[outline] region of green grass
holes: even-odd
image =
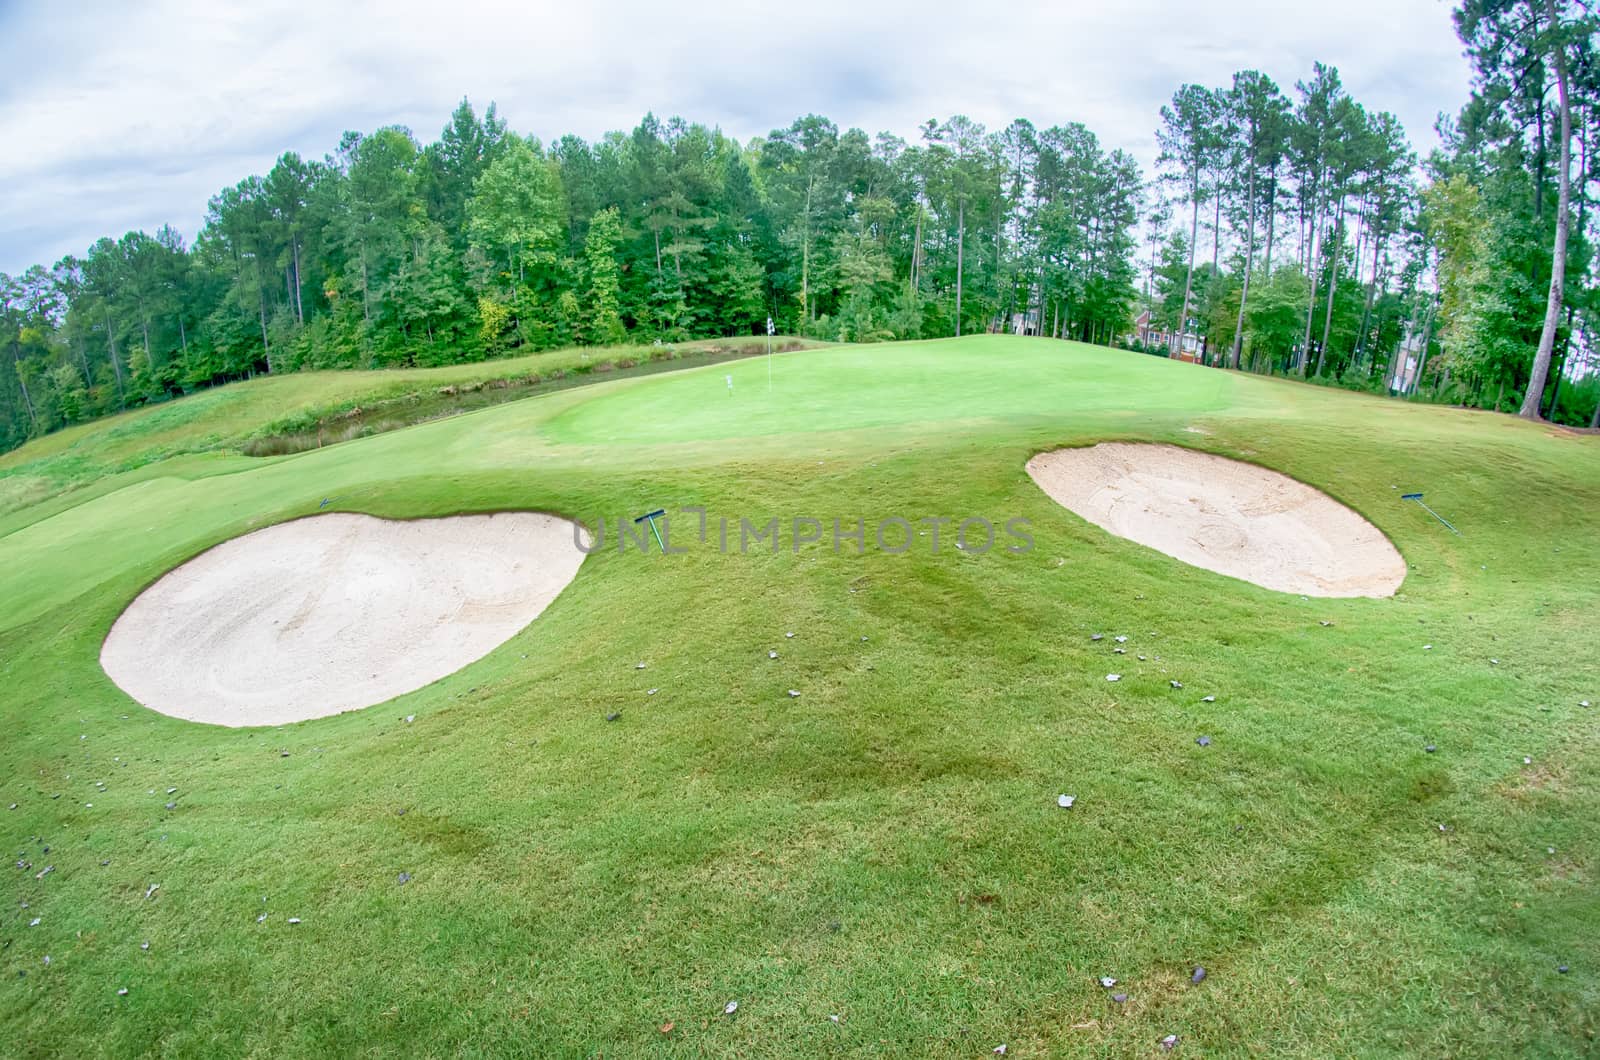
[[[710,354],[759,352],[764,339],[709,339],[666,347],[632,346],[563,349],[512,358],[425,369],[312,372],[258,378],[62,430],[0,457],[0,517],[72,490],[101,482],[111,476],[184,455],[255,448],[282,435],[315,431],[320,421],[341,421],[343,413],[376,407],[395,410],[394,420],[435,418],[452,410],[438,408],[440,390],[462,391],[505,380],[521,386],[537,376],[542,389],[603,380],[624,361],[636,365],[622,374],[648,374],[673,360],[703,361]],[[779,336],[780,347],[816,344]],[[316,447],[312,444],[287,446],[286,451]],[[397,426],[392,422],[374,425],[386,431]]]
[[[238,437],[284,415],[285,400],[328,408],[349,396],[339,375],[269,380],[161,408],[167,425],[132,439],[123,421],[22,449],[4,467],[81,457],[75,489],[0,517],[0,808],[10,874],[0,957],[0,1039],[14,1055],[989,1055],[1154,1055],[1164,1034],[1181,1035],[1180,1055],[1594,1055],[1600,1030],[1600,707],[1595,621],[1600,599],[1600,441],[1500,417],[1426,408],[1048,340],[980,339],[803,352],[760,360],[563,391],[295,456],[182,455],[209,437]],[[328,507],[398,517],[529,507],[594,521],[695,504],[728,519],[1029,518],[1032,553],[722,553],[691,538],[686,556],[598,553],[539,620],[479,663],[403,699],[335,718],[262,731],[203,728],[138,708],[98,669],[98,644],[126,602],[172,565],[242,531]],[[1339,496],[1390,534],[1412,569],[1390,600],[1301,600],[1188,567],[1098,530],[1048,501],[1022,471],[1033,451],[1105,439],[1171,441],[1273,466]],[[1417,489],[1464,533],[1454,538],[1398,493]],[[1094,980],[1104,974],[1131,996],[1119,1007]]]

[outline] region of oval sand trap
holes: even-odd
[[[1393,595],[1406,575],[1405,561],[1386,537],[1364,518],[1320,491],[1276,472],[1245,463],[1169,445],[1104,443],[1088,448],[1064,449],[1037,455],[1026,464],[1029,475],[1050,497],[1080,516],[1114,534],[1158,550],[1187,563],[1279,591],[1327,597],[1380,597]]]
[[[124,691],[152,710],[189,720],[229,726],[271,725],[326,716],[372,705],[420,688],[482,657],[534,620],[575,576],[583,558],[569,521],[542,513],[518,512],[396,522],[357,514],[332,513],[280,524],[222,543],[168,573],[134,600],[112,627],[100,653],[103,668]]]

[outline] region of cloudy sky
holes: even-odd
[[[1076,120],[1150,164],[1159,109],[1181,82],[1224,85],[1236,69],[1261,68],[1289,91],[1317,59],[1338,67],[1350,92],[1370,108],[1395,111],[1419,148],[1432,147],[1437,112],[1456,112],[1469,90],[1469,73],[1443,0],[1113,0],[1088,0],[756,3],[749,0],[592,0],[301,2],[254,0],[246,5],[168,0],[57,3],[0,0],[0,271],[13,272],[83,250],[99,236],[172,223],[192,239],[211,194],[251,173],[264,173],[284,149],[319,158],[334,148],[341,131],[401,123],[431,141],[463,94],[480,106],[495,100],[514,130],[550,139],[571,131],[591,139],[612,128],[631,128],[646,110],[713,124],[744,140],[814,111],[846,126],[910,135],[927,118],[962,113],[995,127],[1021,115],[1041,126]]]

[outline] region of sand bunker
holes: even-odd
[[[1225,458],[1168,445],[1107,443],[1039,454],[1027,463],[1027,472],[1049,496],[1078,515],[1116,535],[1156,549],[1192,565],[1284,592],[1333,597],[1377,597],[1393,595],[1406,575],[1405,561],[1385,536],[1360,515],[1313,488],[1275,472]]]
[[[269,725],[321,717],[372,705],[422,687],[482,657],[534,620],[574,577],[583,558],[569,521],[540,513],[508,513],[400,522],[338,512],[280,524],[225,542],[168,573],[138,597],[116,621],[101,650],[102,667],[124,691],[152,710],[189,720],[231,726]]]

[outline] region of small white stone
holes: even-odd
[[[292,925],[297,925],[302,922],[300,918],[296,917],[290,917],[287,922]]]
[[[656,694],[660,690],[657,688],[652,688],[648,690],[646,694],[652,696]]]
[[[1431,643],[1424,645],[1422,650],[1432,650],[1433,646]]]
[[[790,698],[795,698],[799,697],[801,693],[797,690],[791,689],[787,691]]]
[[[404,721],[408,724],[414,722],[415,714],[405,716]]]
[[[785,637],[788,638],[793,638],[795,635],[795,633],[791,631],[790,632],[786,632]]]
[[[646,664],[643,660],[637,663],[635,668],[638,670],[642,670],[646,668]]]
[[[738,1008],[738,1002],[735,1000],[730,1000],[726,1005],[724,1009],[724,1015],[732,1015]]]
[[[1125,643],[1129,638],[1125,635],[1119,635],[1114,638],[1116,642],[1121,643]]]
[[[1075,796],[1067,794],[1062,794],[1058,796],[1058,807],[1069,809],[1075,804]]]
[[[1121,679],[1121,675],[1113,673],[1106,676],[1106,680],[1109,682],[1116,682]]]
[[[1174,689],[1181,689],[1183,686],[1181,682],[1177,680],[1170,680],[1170,686]]]
[[[122,988],[117,991],[118,996],[126,996],[130,991],[126,988]]]
[[[1524,756],[1523,761],[1523,765],[1532,765],[1532,759],[1528,756]]]
[[[43,918],[37,917],[31,920],[29,924],[30,927],[38,926],[41,922]]]
[[[1102,987],[1108,989],[1115,986],[1117,982],[1115,978],[1107,976],[1099,978],[1099,982]]]
[[[1203,696],[1201,701],[1209,703],[1214,702],[1216,697],[1213,695],[1208,695],[1204,697]]]
[[[777,659],[779,656],[777,650],[769,650],[769,659]]]

